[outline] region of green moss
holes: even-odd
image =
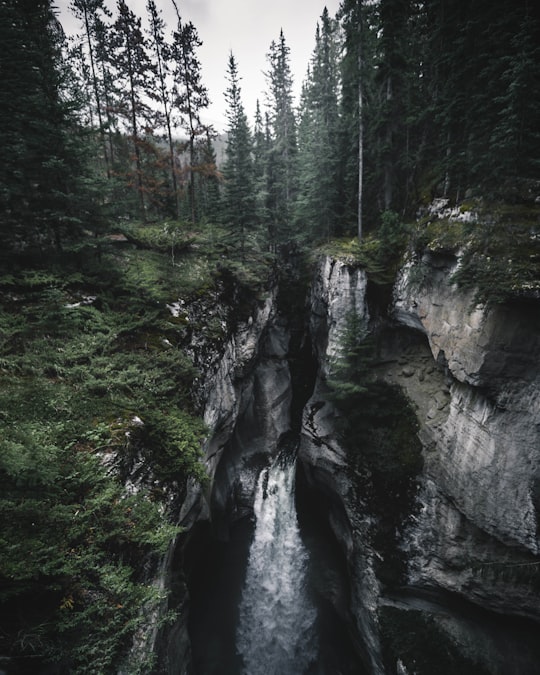
[[[532,204],[517,204],[485,203],[477,200],[463,203],[460,208],[462,213],[474,211],[476,219],[466,222],[445,218],[436,218],[430,215],[418,222],[413,233],[412,246],[418,255],[426,249],[437,252],[461,253],[459,267],[452,278],[461,288],[475,290],[474,303],[500,303],[520,296],[535,297],[540,291],[540,207]]]
[[[145,224],[129,223],[120,228],[120,232],[125,235],[129,242],[133,243],[139,248],[148,249],[168,254],[174,259],[174,255],[193,247],[200,239],[198,233],[194,231],[191,224],[172,221],[159,223]]]
[[[316,249],[315,255],[326,255],[344,261],[347,265],[364,269],[370,281],[381,286],[387,286],[393,284],[398,269],[401,263],[408,239],[408,225],[402,223],[397,215],[392,212],[384,212],[381,216],[381,224],[376,232],[368,234],[359,242],[357,238],[353,239],[333,239]]]
[[[416,245],[434,251],[448,251],[455,252],[462,246],[465,239],[465,227],[463,223],[458,221],[452,221],[448,219],[438,219],[428,224],[421,232],[417,230],[415,234],[417,243]]]
[[[452,279],[462,288],[475,290],[475,303],[500,303],[519,296],[533,296],[540,292],[540,238],[526,222],[517,223],[513,220],[511,225],[500,223],[483,223],[470,235],[468,243],[462,255],[459,267]]]

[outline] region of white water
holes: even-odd
[[[237,650],[244,660],[244,675],[303,675],[316,658],[317,652],[315,629],[316,611],[307,594],[306,583],[308,556],[300,536],[296,513],[294,495],[295,464],[292,458],[281,457],[271,467],[262,471],[258,480],[254,507],[256,518],[254,538],[251,548],[240,608],[240,617],[237,635]]]

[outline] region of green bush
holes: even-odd
[[[2,613],[0,645],[3,653],[14,657],[31,655],[43,662],[66,663],[71,673],[107,673],[129,644],[131,633],[142,620],[141,607],[159,601],[159,593],[138,578],[137,571],[146,555],[163,553],[178,530],[164,520],[161,508],[144,489],[135,494],[127,494],[120,483],[108,473],[94,449],[108,439],[102,426],[96,434],[86,433],[68,443],[69,432],[63,423],[40,422],[13,422],[5,427],[0,444],[0,567],[2,578],[0,597]]]

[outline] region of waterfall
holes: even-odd
[[[295,453],[286,447],[272,465],[262,471],[258,479],[254,508],[256,519],[254,538],[251,546],[244,588],[240,605],[240,615],[237,633],[237,650],[243,659],[245,675],[303,675],[316,658],[318,649],[315,630],[316,610],[307,593],[308,555],[300,536],[295,506],[294,484],[295,478]]]

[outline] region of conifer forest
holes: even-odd
[[[332,367],[319,366],[327,403],[337,411],[336,435],[350,460],[347,478],[380,531],[369,540],[381,562],[376,572],[382,588],[404,587],[403,547],[387,552],[381,539],[407,535],[398,518],[415,511],[413,489],[430,457],[412,412],[414,396],[398,393],[385,368],[390,360],[390,309],[401,270],[413,265],[417,287],[427,279],[426,260],[438,256],[440,270],[459,257],[451,279],[454,288],[487,313],[524,305],[537,339],[540,285],[540,7],[532,0],[343,0],[335,17],[322,5],[318,24],[304,27],[314,38],[307,73],[293,73],[287,34],[282,30],[265,49],[265,83],[250,119],[240,64],[232,50],[223,63],[223,91],[208,91],[199,54],[206,35],[183,16],[183,0],[170,0],[175,23],[163,19],[162,0],[70,0],[69,9],[79,31],[68,36],[53,0],[0,0],[0,675],[166,674],[258,675],[259,670],[204,666],[192,612],[190,661],[170,647],[186,608],[183,597],[200,597],[195,558],[203,520],[220,530],[223,475],[233,471],[243,436],[238,424],[222,443],[229,469],[208,450],[228,425],[208,410],[221,364],[231,348],[236,361],[224,381],[244,381],[253,363],[242,355],[270,296],[290,333],[292,400],[288,433],[295,433],[315,382],[313,361],[306,356],[308,323],[314,345],[318,335],[305,303],[316,261],[326,256],[368,276],[369,317],[350,316]],[[433,675],[433,664],[407,650],[429,651],[437,641],[435,623],[422,623],[426,643],[418,647],[388,605],[379,616],[379,657],[369,638],[361,649],[348,620],[341,665],[300,666],[264,671],[270,675],[353,673]],[[524,548],[507,573],[521,572],[538,600],[538,554]],[[509,409],[478,368],[469,379],[499,412]],[[438,671],[510,675],[517,671],[465,666],[451,655]],[[206,121],[211,98],[224,97],[227,129],[220,131]],[[223,513],[253,513],[254,480]],[[256,358],[276,362],[281,355],[266,327]],[[447,347],[433,367],[449,380],[453,363]],[[487,554],[470,568],[484,580],[495,572]],[[360,460],[353,449],[357,444],[379,449]],[[512,535],[498,536],[489,520],[484,531],[507,544]],[[537,512],[539,476],[530,494]],[[489,372],[499,378],[502,360]],[[234,414],[247,416],[247,402]],[[384,511],[393,499],[393,517]],[[454,654],[444,642],[440,653]]]

